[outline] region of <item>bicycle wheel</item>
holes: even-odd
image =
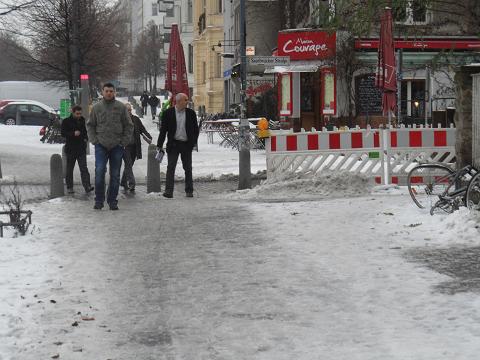
[[[466,204],[469,209],[474,210],[480,210],[480,173],[479,171],[470,181],[467,189],[466,196]]]
[[[455,175],[455,171],[444,165],[436,164],[423,164],[415,167],[409,172],[407,182],[409,192],[415,204],[420,208],[431,208],[439,199],[439,195],[445,194],[449,187],[453,185]]]

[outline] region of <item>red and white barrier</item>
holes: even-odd
[[[362,174],[373,177],[377,183],[403,183],[410,169],[420,162],[438,162],[451,164],[455,157],[455,128],[399,128],[397,129],[360,129],[294,133],[290,131],[272,131],[272,137],[266,141],[267,161],[267,176],[272,177],[284,176],[290,174],[301,175],[314,174],[323,170],[346,171]]]
[[[329,150],[346,150],[370,148],[380,148],[380,138],[378,130],[371,130],[367,132],[366,130],[356,130],[352,131],[332,132],[297,133],[295,134],[284,134],[272,135],[270,141],[270,152],[308,151]]]
[[[456,128],[401,128],[388,130],[387,142],[385,150],[386,158],[386,168],[389,175],[389,182],[395,184],[406,185],[408,174],[412,167],[423,162],[441,163],[452,166],[455,159],[455,136]]]
[[[382,178],[384,173],[381,152],[381,132],[377,129],[355,129],[344,131],[330,131],[296,133],[280,131],[273,131],[271,138],[267,140],[266,146],[267,154],[267,176],[274,177],[283,176],[291,174],[301,175],[314,174],[323,170],[346,171],[365,174]]]
[[[394,129],[390,130],[389,143],[389,147],[393,149],[412,148],[430,148],[451,147],[455,147],[455,128],[442,129],[426,128],[401,128],[399,129]]]

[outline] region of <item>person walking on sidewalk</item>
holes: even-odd
[[[144,92],[140,98],[140,100],[142,108],[142,116],[144,116],[147,114],[147,110],[149,101],[149,96],[147,92],[148,91],[144,91]]]
[[[114,85],[110,83],[105,83],[102,89],[103,99],[93,106],[87,125],[88,136],[91,142],[95,147],[95,202],[94,209],[99,210],[103,208],[105,199],[105,178],[107,163],[109,161],[110,175],[110,181],[107,193],[107,202],[111,210],[118,210],[117,199],[120,182],[120,172],[124,151],[124,147],[129,144],[133,131],[133,124],[125,106],[122,102],[115,100],[115,90]]]
[[[152,119],[153,120],[155,119],[157,111],[157,108],[160,102],[159,98],[154,94],[152,94],[149,99],[148,102],[151,107]]]
[[[127,102],[126,107],[133,124],[134,128],[130,142],[125,148],[125,152],[123,157],[124,163],[124,169],[120,184],[124,187],[125,191],[129,190],[134,193],[135,189],[135,178],[133,172],[133,165],[136,159],[141,159],[142,155],[141,138],[142,138],[149,144],[152,142],[152,137],[145,128],[140,119],[136,116],[132,114],[132,105]]]
[[[66,167],[66,179],[67,191],[70,195],[74,193],[73,184],[73,173],[76,161],[78,164],[81,176],[81,181],[86,193],[90,193],[94,189],[91,185],[90,174],[88,170],[86,153],[88,138],[87,131],[85,125],[85,120],[82,115],[82,107],[77,105],[72,108],[70,117],[63,119],[61,127],[61,135],[66,138],[65,150],[67,162]]]
[[[166,148],[168,156],[168,160],[165,191],[163,196],[169,198],[173,198],[175,168],[180,154],[185,174],[185,191],[187,197],[193,197],[192,155],[192,151],[196,147],[199,134],[199,129],[196,114],[192,109],[186,108],[188,101],[188,96],[183,93],[178,93],[175,98],[177,104],[164,112],[161,121],[162,125],[158,139],[157,144],[158,149],[163,151],[163,145],[166,137],[168,137]]]

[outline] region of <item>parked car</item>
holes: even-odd
[[[50,121],[58,117],[58,115],[56,111],[47,105],[34,101],[14,101],[8,103],[2,107],[0,107],[0,123],[7,125],[16,125],[17,121],[17,108],[20,112],[21,120],[21,125],[28,125],[49,126]]]

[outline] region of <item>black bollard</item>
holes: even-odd
[[[62,169],[63,178],[66,178],[67,159],[67,157],[65,149],[65,145],[63,145],[62,148],[62,156],[61,154],[62,161],[62,165],[63,171]]]
[[[161,192],[160,173],[160,165],[155,158],[156,152],[156,145],[150,144],[148,148],[148,152],[147,175],[147,193],[156,192]]]
[[[57,154],[52,154],[50,162],[50,178],[51,182],[50,191],[50,198],[54,198],[63,197],[64,195],[63,172],[62,159],[61,155]]]

